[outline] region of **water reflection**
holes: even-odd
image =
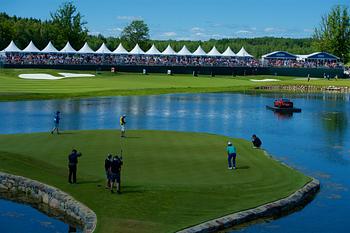
[[[348,220],[347,216],[350,208],[350,197],[347,192],[350,188],[349,172],[350,164],[350,133],[348,121],[350,112],[349,94],[287,94],[283,96],[292,99],[296,106],[303,108],[301,113],[290,115],[276,115],[271,111],[265,109],[274,99],[279,98],[281,94],[269,94],[249,95],[225,93],[218,94],[176,94],[172,95],[115,97],[68,100],[5,102],[0,103],[0,128],[2,133],[10,133],[48,131],[52,128],[52,115],[57,109],[61,110],[63,130],[86,129],[116,129],[119,125],[118,118],[122,113],[128,116],[128,129],[158,129],[216,133],[250,140],[251,134],[257,134],[264,142],[263,147],[289,164],[310,175],[314,175],[321,180],[322,184],[340,184],[335,187],[345,187],[336,191],[333,185],[324,185],[316,200],[302,211],[272,222],[243,229],[243,232],[281,232],[348,232]]]

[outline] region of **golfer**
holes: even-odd
[[[107,182],[106,184],[106,188],[110,189],[111,183],[111,179],[110,170],[112,162],[113,161],[112,154],[108,154],[107,158],[105,160],[105,171]]]
[[[120,124],[121,133],[121,137],[125,137],[125,133],[126,119],[126,115],[122,115],[119,120]]]
[[[260,148],[262,144],[261,140],[258,138],[260,137],[258,137],[254,134],[253,136],[252,134],[252,139],[253,147],[256,148]]]
[[[228,169],[232,170],[233,169],[231,168],[236,169],[236,149],[233,145],[232,142],[228,142],[226,150],[227,151],[228,159]]]
[[[111,165],[110,169],[111,179],[111,185],[110,187],[111,193],[114,193],[113,189],[116,184],[116,190],[119,195],[121,193],[120,189],[121,189],[120,185],[121,181],[121,167],[123,164],[122,158],[117,157],[119,156],[114,156]]]
[[[75,185],[76,181],[77,165],[78,161],[78,157],[82,156],[82,154],[75,149],[73,149],[71,153],[68,157],[69,164],[68,162],[69,172],[68,182],[72,184],[73,182]]]
[[[56,130],[58,135],[59,133],[59,128],[60,118],[61,120],[60,115],[60,111],[57,111],[54,116],[54,127],[51,132],[52,135]]]

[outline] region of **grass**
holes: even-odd
[[[161,131],[128,131],[128,137],[120,142],[119,131],[107,130],[95,131],[71,131],[61,135],[51,135],[47,133],[0,135],[0,171],[26,176],[57,187],[73,196],[94,210],[98,217],[97,232],[102,233],[120,232],[124,233],[135,232],[153,233],[158,232],[172,232],[211,219],[264,204],[287,196],[311,180],[302,174],[264,155],[262,150],[252,149],[251,143],[241,139],[233,139],[218,135]],[[124,152],[124,164],[122,172],[122,195],[112,194],[105,188],[104,159],[108,152],[119,152],[121,144]],[[84,154],[78,161],[78,185],[69,185],[67,181],[67,155],[74,146]],[[238,151],[238,170],[228,170],[225,148],[227,140],[232,140]]]
[[[299,80],[294,80],[295,77],[269,76],[217,76],[213,78],[209,76],[202,76],[195,78],[190,75],[179,75],[169,76],[165,74],[155,74],[145,75],[134,73],[119,73],[115,74],[108,72],[103,72],[92,78],[71,78],[59,80],[25,80],[18,78],[18,74],[29,73],[46,73],[54,75],[64,71],[45,69],[0,69],[0,100],[4,101],[9,100],[38,99],[67,98],[102,96],[129,95],[144,95],[155,94],[178,93],[215,92],[235,91],[238,92],[254,90],[257,86],[268,85],[312,85],[327,86],[331,85],[338,86],[350,86],[349,80],[334,80],[330,81],[326,80],[319,80],[310,82]],[[282,80],[281,82],[269,82],[259,83],[250,81],[249,79],[264,79],[267,78],[276,78]],[[91,71],[65,71],[75,73],[96,73]]]

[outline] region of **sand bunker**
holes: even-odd
[[[250,81],[257,82],[268,82],[281,81],[277,79],[264,79],[258,80],[254,79],[250,79]]]
[[[21,74],[20,73],[19,78],[26,79],[43,80],[57,80],[65,78],[74,77],[92,77],[96,76],[92,74],[87,74],[69,73],[57,73],[62,76],[55,76],[48,74],[38,73],[40,74]]]

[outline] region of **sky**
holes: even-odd
[[[221,0],[96,0],[73,0],[79,11],[84,17],[90,34],[101,34],[105,36],[119,36],[123,28],[135,19],[142,19],[149,25],[151,38],[165,40],[169,39],[182,40],[203,40],[225,38],[247,38],[267,36],[301,38],[312,36],[314,28],[319,25],[322,16],[329,12],[332,7],[337,4],[349,6],[350,0]],[[0,0],[0,12],[23,17],[31,17],[43,19],[50,19],[50,13],[55,11],[66,1],[54,0]]]

